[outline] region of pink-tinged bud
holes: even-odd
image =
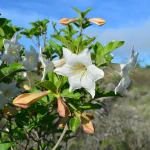
[[[67,25],[70,23],[72,23],[78,20],[77,18],[69,18],[71,19],[67,18],[63,18],[60,20],[60,24]]]
[[[23,88],[28,91],[28,90],[32,89],[27,85],[23,85]]]
[[[12,116],[16,115],[17,111],[16,108],[9,105],[5,106],[2,110],[2,111],[5,115]]]
[[[63,58],[58,60],[52,61],[54,65],[56,68],[60,67],[65,64],[65,59]]]
[[[51,92],[49,91],[42,91],[44,92],[32,93],[28,93],[22,94],[17,97],[13,100],[13,104],[16,106],[23,108],[27,108],[28,107],[32,104],[39,100],[43,97],[49,94]]]
[[[101,26],[105,24],[106,22],[104,19],[100,18],[91,18],[87,20],[98,25],[99,26]]]
[[[82,114],[80,118],[81,118],[81,123],[83,127],[83,129],[86,133],[91,134],[95,133],[94,132],[94,129],[93,124],[91,120],[92,118],[93,120],[93,116],[89,114],[83,113]]]
[[[58,109],[57,110],[59,114],[59,116],[63,117],[70,116],[71,116],[71,113],[68,107],[65,103],[61,97],[58,97],[57,99]]]

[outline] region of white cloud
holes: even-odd
[[[107,44],[109,42],[113,40],[121,40],[125,41],[125,43],[122,47],[117,49],[114,53],[116,58],[119,60],[123,60],[126,58],[128,58],[133,44],[134,46],[136,51],[140,53],[139,58],[140,59],[146,59],[144,58],[145,56],[147,60],[150,56],[150,20],[148,20],[137,26],[138,22],[135,23],[135,27],[133,26],[129,27],[111,28],[104,28],[102,32],[102,28],[92,27],[91,27],[92,29],[88,28],[91,30],[86,33],[90,36],[97,36],[97,41],[98,41],[103,44]]]
[[[28,27],[29,26],[28,23],[31,22],[36,21],[38,19],[42,19],[46,18],[56,22],[58,20],[54,18],[51,18],[53,17],[47,15],[47,16],[37,12],[36,11],[28,10],[22,9],[24,10],[18,9],[6,9],[0,8],[2,16],[3,17],[7,18],[8,19],[12,20],[12,22],[15,26],[16,25],[24,27]]]

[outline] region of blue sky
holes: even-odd
[[[103,44],[107,44],[109,42],[113,40],[125,40],[125,45],[118,49],[113,53],[115,56],[114,62],[124,62],[128,59],[132,45],[134,45],[136,51],[140,52],[139,59],[143,65],[150,64],[150,10],[149,8],[150,4],[150,0],[90,0],[57,0],[53,1],[43,0],[29,0],[23,1],[17,0],[11,1],[13,0],[6,0],[1,2],[0,7],[0,12],[2,16],[12,20],[15,25],[26,27],[29,27],[28,22],[34,21],[37,19],[49,18],[51,22],[52,21],[58,22],[61,18],[66,17],[66,18],[73,17],[77,17],[77,13],[73,11],[71,7],[76,7],[82,11],[84,11],[91,6],[94,9],[89,13],[88,17],[100,17],[106,20],[106,24],[101,27],[94,25],[86,31],[89,36],[97,36],[97,40]],[[26,45],[33,44],[25,39],[19,41]]]

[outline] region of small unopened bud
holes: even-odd
[[[60,67],[65,64],[65,59],[63,58],[58,60],[52,61],[54,65],[56,68]]]
[[[82,114],[80,118],[81,118],[81,123],[83,127],[83,129],[86,133],[91,134],[95,133],[94,132],[94,129],[93,124],[91,120],[93,119],[93,116],[89,114],[83,113]]]
[[[99,26],[101,26],[107,22],[103,19],[101,18],[91,18],[87,20],[98,25]]]
[[[7,107],[6,105],[2,111],[5,115],[12,116],[14,116],[17,112],[16,108],[9,105],[7,105]]]
[[[28,91],[28,90],[32,89],[27,85],[23,85],[23,88]]]
[[[65,103],[61,97],[58,97],[57,99],[58,109],[57,110],[59,114],[59,116],[63,117],[70,116],[71,116],[71,113],[68,107]]]
[[[71,19],[67,18],[63,18],[60,20],[60,24],[67,25],[70,23],[72,23],[78,20],[77,18],[69,18]]]
[[[13,100],[13,104],[22,108],[26,108],[30,106],[32,104],[39,100],[43,97],[49,94],[51,92],[49,91],[42,91],[44,92],[32,93],[28,93],[22,94],[17,97]]]

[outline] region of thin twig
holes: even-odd
[[[35,45],[36,46],[39,48],[38,44],[36,44],[36,43],[33,39],[32,37],[31,39],[32,41]]]
[[[65,134],[68,129],[68,128],[67,124],[66,124],[62,133],[60,137],[55,145],[52,149],[52,150],[56,150],[56,149],[59,145],[63,138]]]

